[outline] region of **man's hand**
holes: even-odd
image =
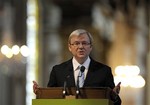
[[[37,89],[38,91],[39,86],[36,81],[33,81],[33,91],[36,95]]]
[[[111,92],[110,96],[111,94],[111,99],[114,103],[114,105],[121,105],[121,100],[118,94],[119,94],[120,90],[120,88],[121,82],[119,82],[114,88]]]
[[[120,81],[117,85],[117,86],[114,87],[113,91],[117,94],[119,94],[120,90],[120,87],[121,83]]]

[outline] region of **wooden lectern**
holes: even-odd
[[[47,88],[39,88],[36,95],[36,99],[33,99],[32,101],[32,105],[113,105],[113,103],[110,98],[111,90],[110,88],[89,88],[91,87],[83,88],[79,89],[79,94],[77,94],[76,88],[69,88],[65,89],[65,95],[64,92],[64,88],[62,87],[49,87]]]

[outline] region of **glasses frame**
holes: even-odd
[[[92,44],[89,42],[73,42],[75,43],[70,44],[72,43],[69,44],[75,47],[79,47],[81,45],[85,47],[89,46],[90,45]]]

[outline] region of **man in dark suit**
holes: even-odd
[[[114,86],[113,76],[111,72],[111,68],[90,58],[91,61],[90,62],[89,68],[85,79],[83,87],[107,87],[114,88],[115,84]],[[75,81],[73,68],[72,59],[70,59],[70,60],[63,63],[59,65],[54,66],[51,73],[49,81],[47,86],[50,87],[59,87],[63,86],[65,80],[66,81],[67,79],[67,86],[70,87],[75,87],[76,85]],[[57,78],[57,82],[56,80]]]
[[[47,86],[50,87],[63,87],[64,85],[64,81],[67,81],[67,86],[70,87],[75,87],[79,85],[80,88],[85,87],[108,87],[112,89],[113,95],[112,100],[114,101],[114,105],[121,105],[121,100],[118,94],[119,94],[120,88],[120,83],[116,86],[115,87],[113,76],[110,67],[106,65],[96,61],[89,56],[91,51],[92,51],[92,47],[93,39],[90,33],[83,29],[77,29],[70,34],[68,41],[68,47],[70,52],[72,53],[73,57],[69,60],[58,65],[55,65],[52,70],[51,72],[49,81]],[[38,84],[34,81],[33,89],[36,94],[36,89],[38,88]],[[80,83],[81,80],[79,80],[81,76],[83,76],[82,79],[82,83]],[[82,72],[81,69],[83,66],[84,70]],[[80,77],[79,75],[80,73]]]

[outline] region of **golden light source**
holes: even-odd
[[[10,58],[14,55],[18,55],[20,52],[24,57],[28,57],[29,55],[29,48],[25,45],[21,46],[21,47],[20,49],[18,45],[15,45],[11,48],[10,49],[7,45],[3,45],[1,48],[1,53],[7,57],[8,58]]]
[[[1,53],[5,55],[6,54],[9,52],[9,47],[7,45],[3,45],[1,48]]]
[[[117,66],[115,70],[115,72],[116,76],[114,77],[115,81],[116,84],[121,81],[121,85],[125,87],[129,86],[133,88],[141,88],[145,86],[145,82],[144,78],[140,75],[139,76],[140,71],[139,67],[135,65],[128,65],[124,66]]]
[[[20,49],[18,45],[14,45],[12,48],[12,51],[14,55],[15,55],[19,54],[20,50]]]
[[[29,48],[25,45],[23,45],[22,47],[21,45],[20,52],[24,57],[28,57],[29,55]]]
[[[1,53],[7,57],[7,58],[11,58],[13,55],[12,51],[7,45],[3,45],[1,48]]]

